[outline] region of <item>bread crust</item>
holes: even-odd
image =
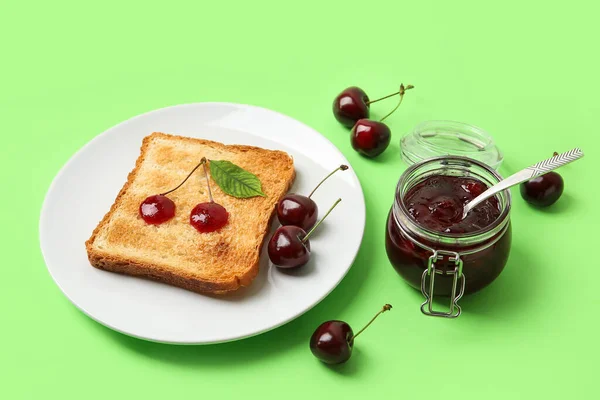
[[[149,263],[129,257],[115,256],[94,246],[97,237],[103,228],[111,219],[119,207],[122,197],[128,192],[148,154],[148,149],[155,138],[175,139],[197,145],[209,146],[227,151],[239,151],[246,152],[256,150],[262,152],[267,151],[278,156],[287,157],[292,165],[292,175],[286,182],[284,189],[278,195],[267,222],[264,226],[264,230],[260,232],[261,238],[260,249],[262,248],[273,219],[277,202],[284,196],[291,187],[295,178],[295,173],[292,157],[283,151],[266,150],[258,147],[241,145],[227,145],[213,141],[155,132],[143,139],[139,156],[133,169],[128,175],[126,182],[119,192],[109,211],[105,215],[94,230],[91,236],[85,243],[89,261],[92,266],[102,270],[149,279],[185,289],[198,293],[225,294],[250,285],[259,272],[260,251],[253,264],[243,274],[217,280],[205,280],[184,271],[173,272],[157,263]]]

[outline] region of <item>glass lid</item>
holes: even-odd
[[[463,156],[478,160],[498,170],[503,160],[503,156],[490,135],[481,128],[471,125],[453,121],[433,120],[420,123],[410,132],[402,138],[400,143],[402,160],[409,165],[416,163],[429,158],[447,155]]]

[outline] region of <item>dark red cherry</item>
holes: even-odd
[[[396,111],[402,102],[406,90],[414,88],[413,84],[405,87],[402,83],[398,92],[399,96],[399,100],[394,109],[393,109],[379,121],[376,121],[365,118],[359,119],[353,127],[351,133],[351,143],[353,148],[361,154],[367,157],[375,157],[381,154],[389,145],[391,138],[391,133],[390,128],[382,122]]]
[[[369,117],[369,98],[363,90],[356,86],[352,86],[343,91],[334,99],[333,106],[333,113],[335,117],[340,123],[349,128],[352,128],[356,122],[360,119]]]
[[[278,228],[272,237],[268,244],[268,254],[271,261],[274,265],[283,268],[295,268],[306,264],[310,258],[310,243],[308,240],[302,241],[307,235],[303,229],[296,226],[289,225]]]
[[[282,225],[293,225],[306,230],[310,229],[316,222],[318,214],[318,208],[316,203],[312,199],[302,195],[292,193],[284,196],[277,205],[277,213],[279,221]]]
[[[555,172],[550,172],[537,177],[520,185],[520,192],[524,200],[535,206],[542,207],[550,206],[558,200],[562,194],[564,189],[564,182],[561,176]]]
[[[342,200],[338,199],[323,217],[308,233],[299,227],[291,225],[281,226],[274,234],[269,241],[267,249],[270,260],[276,266],[284,268],[293,268],[301,266],[307,263],[310,257],[310,245],[309,238],[318,227],[327,217],[330,213]]]
[[[325,177],[313,190],[308,196],[293,193],[285,195],[280,201],[277,206],[277,213],[279,221],[282,225],[292,225],[297,226],[307,231],[315,225],[318,214],[318,209],[317,204],[310,198],[315,192],[327,179],[339,170],[343,171],[348,169],[348,165],[341,165]]]
[[[205,233],[213,232],[220,229],[227,224],[229,214],[223,206],[214,202],[208,202],[204,203],[201,203],[195,206],[191,212],[190,217],[190,224],[200,232]]]
[[[351,130],[351,143],[353,148],[361,154],[367,157],[375,157],[381,154],[389,145],[391,138],[391,132],[388,126],[382,122],[366,119],[360,119]]]
[[[359,119],[369,118],[370,112],[370,104],[392,97],[399,94],[403,95],[405,90],[413,88],[412,84],[405,87],[401,85],[400,90],[388,95],[371,101],[362,88],[354,86],[347,88],[343,91],[334,99],[333,106],[333,112],[335,117],[340,123],[349,128],[352,128]]]
[[[154,195],[148,197],[140,204],[139,211],[140,215],[147,224],[157,225],[166,222],[174,217],[176,207],[174,201],[163,195]]]
[[[323,362],[329,364],[339,364],[347,361],[351,357],[355,338],[359,336],[379,315],[387,311],[391,310],[392,306],[387,303],[358,333],[354,334],[351,327],[345,321],[333,320],[324,322],[314,332],[310,339],[309,346],[313,355]]]
[[[309,346],[313,355],[323,362],[329,364],[338,364],[346,362],[351,356],[354,342],[353,338],[354,334],[350,326],[345,322],[337,320],[323,322],[315,331],[311,337]]]

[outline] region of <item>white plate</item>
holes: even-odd
[[[329,172],[341,164],[349,163],[327,139],[311,128],[291,118],[270,110],[252,106],[226,103],[197,103],[164,108],[135,117],[108,130],[91,141],[72,157],[55,178],[47,194],[40,217],[40,244],[49,272],[64,294],[81,310],[96,321],[125,334],[152,341],[187,344],[203,344],[230,341],[252,336],[277,327],[299,316],[317,304],[335,288],[350,268],[361,244],[365,223],[365,202],[360,184],[352,169],[335,175],[312,196],[323,214],[339,196],[343,200],[311,240],[312,255],[310,263],[295,272],[284,272],[271,265],[263,248],[259,275],[250,287],[224,297],[201,295],[159,283],[98,270],[89,265],[84,244],[99,221],[109,209],[135,163],[143,137],[155,131],[205,138],[229,144],[245,144],[286,151],[294,157],[297,177],[292,191],[306,194]]]

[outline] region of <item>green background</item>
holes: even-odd
[[[447,1],[318,1],[162,2],[92,1],[2,2],[0,82],[2,213],[2,245],[0,356],[0,397],[4,399],[79,398],[292,398],[389,398],[582,398],[597,395],[598,323],[597,227],[598,221],[598,96],[600,92],[597,17],[600,11],[599,2]],[[271,108],[302,121],[325,135],[346,155],[362,182],[367,206],[367,224],[363,245],[351,272],[327,299],[298,319],[274,331],[250,339],[222,345],[182,347],[148,343],[115,333],[84,316],[62,295],[47,272],[38,245],[38,218],[44,195],[55,174],[74,152],[99,133],[132,116],[168,105],[205,101],[241,102]],[[513,223],[514,243],[507,269],[491,287],[462,301],[465,312],[458,320],[427,318],[419,313],[420,294],[406,286],[391,268],[384,251],[384,222],[398,178],[405,167],[399,157],[399,138],[417,123],[427,119],[452,119],[479,125],[493,134],[505,154],[504,175],[551,155],[580,145],[587,157],[560,170],[566,182],[565,194],[553,208],[541,211],[528,206],[514,190]],[[330,109],[333,96],[349,85],[360,85],[373,98],[393,92],[400,82],[415,84],[399,111],[387,120],[393,132],[393,144],[376,160],[361,159],[350,147],[347,130],[335,122]],[[387,301],[395,306],[357,340],[354,357],[342,368],[330,369],[316,361],[308,351],[308,337],[321,321],[338,317],[359,328]],[[373,105],[373,115],[379,118],[395,105],[393,100]]]

